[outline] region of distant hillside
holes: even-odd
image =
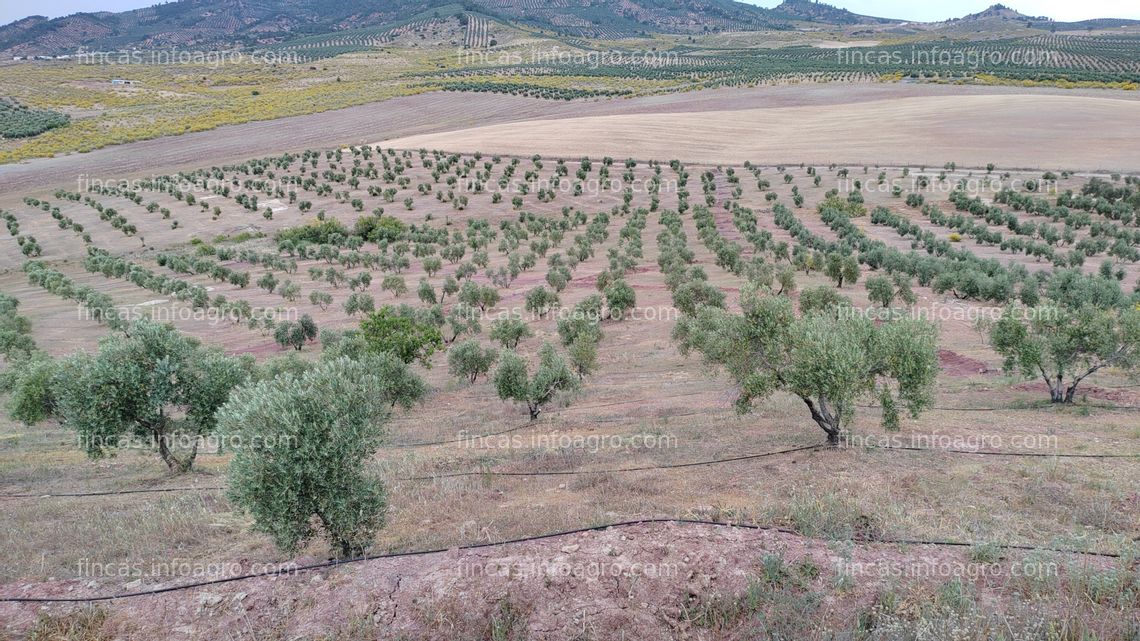
[[[798,20],[837,25],[887,24],[900,22],[901,21],[860,15],[825,3],[812,0],[786,0],[774,8],[772,12],[792,20]]]
[[[383,25],[432,9],[462,10],[460,6],[436,0],[242,0],[181,0],[142,9],[118,13],[81,13],[52,20],[41,17],[28,18],[0,28],[0,52],[13,55],[73,53],[81,47],[105,50],[133,47],[143,48],[249,46],[341,30]]]
[[[467,0],[461,4],[451,0],[199,0],[182,0],[122,13],[82,13],[51,20],[35,16],[0,27],[0,53],[7,55],[53,55],[73,53],[82,47],[99,50],[129,48],[194,48],[268,45],[310,36],[385,26],[402,21],[414,15],[437,12],[442,18],[467,10],[567,35],[602,38],[618,37],[657,32],[684,33],[791,28],[787,21],[766,9],[730,0],[621,0]]]
[[[963,21],[982,20],[994,18],[1010,20],[1050,20],[1047,18],[1034,18],[1021,13],[1013,9],[1001,4],[995,4],[980,12],[974,14],[970,14],[962,18]]]
[[[0,56],[57,55],[74,53],[82,48],[105,51],[132,48],[157,49],[208,49],[268,46],[320,37],[327,41],[384,42],[413,20],[429,22],[466,14],[567,36],[603,39],[660,33],[694,34],[741,31],[786,30],[805,28],[848,30],[852,27],[897,30],[902,21],[860,15],[825,3],[808,0],[786,0],[772,10],[730,0],[179,0],[133,11],[82,13],[55,19],[34,16],[0,27]],[[1003,5],[994,5],[985,11],[935,25],[912,25],[908,28],[933,28],[966,34],[1014,30],[1105,29],[1140,22],[1110,19],[1058,24],[1047,18],[1029,17]],[[467,46],[487,39],[468,35]]]
[[[1003,4],[994,4],[983,11],[947,21],[943,24],[956,31],[999,31],[1010,28],[1038,29],[1048,31],[1106,29],[1140,25],[1140,21],[1136,20],[1105,18],[1074,22],[1058,22],[1046,16],[1030,16],[1019,12]]]

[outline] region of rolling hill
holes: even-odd
[[[421,20],[442,19],[464,14],[505,22],[564,36],[607,39],[659,33],[683,34],[775,30],[848,30],[855,27],[896,29],[903,21],[861,15],[815,0],[787,0],[771,10],[731,0],[471,0],[298,0],[180,0],[126,12],[79,13],[55,19],[33,16],[0,27],[0,56],[64,55],[87,50],[223,48],[270,46],[332,34],[374,33],[381,42],[385,33],[407,24],[412,15]],[[1135,24],[1139,21],[1106,19],[1060,24],[1044,17],[1029,17],[1003,5],[995,5],[984,11],[954,20],[919,27],[967,33],[1017,28],[1043,30],[1107,28]]]

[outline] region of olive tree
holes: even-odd
[[[0,376],[0,392],[8,393],[7,410],[10,417],[30,426],[48,419],[54,414],[55,404],[55,389],[54,384],[57,371],[57,363],[44,352],[36,351],[9,364]]]
[[[598,343],[591,335],[579,335],[567,348],[572,367],[580,379],[593,372],[597,366]]]
[[[274,340],[283,348],[292,347],[299,352],[306,343],[317,338],[318,334],[317,326],[309,314],[305,314],[297,321],[282,322],[274,327]]]
[[[897,273],[892,276],[882,275],[872,276],[866,280],[865,285],[871,302],[885,308],[891,307],[895,300],[899,300],[908,306],[913,305],[917,299],[911,288],[909,277],[901,273]]]
[[[479,375],[487,374],[498,357],[498,353],[495,349],[482,347],[478,341],[472,339],[453,345],[448,351],[448,363],[449,373],[454,376],[467,379],[471,383],[475,382]]]
[[[551,402],[560,392],[577,389],[579,381],[551,344],[545,343],[539,353],[539,364],[533,375],[529,375],[526,361],[512,351],[506,351],[501,355],[499,366],[496,370],[493,380],[498,396],[503,400],[513,400],[527,405],[531,420],[537,420],[544,406]]]
[[[77,431],[89,457],[99,458],[132,439],[154,446],[170,470],[184,472],[191,468],[196,457],[199,437],[212,433],[215,427],[215,412],[226,400],[232,389],[245,381],[253,371],[252,359],[225,356],[220,349],[205,348],[195,339],[180,334],[173,327],[142,320],[129,327],[126,333],[113,335],[103,340],[95,355],[81,352],[59,360],[53,381],[55,414],[63,425]]]
[[[607,285],[603,291],[605,297],[608,317],[617,320],[621,320],[627,312],[636,306],[636,295],[634,289],[623,279],[616,279]]]
[[[981,324],[988,332],[992,347],[1004,357],[1003,368],[1008,373],[1019,372],[1026,378],[1040,376],[1049,387],[1051,400],[1056,403],[1072,403],[1079,384],[1086,378],[1106,367],[1116,367],[1126,370],[1135,370],[1140,363],[1140,309],[1106,309],[1087,304],[1077,309],[1048,305],[1021,309],[1007,308],[998,321]]]
[[[417,291],[417,295],[420,301],[429,305],[434,305],[439,302],[434,289],[430,283],[426,278],[421,278],[418,284]]]
[[[350,317],[358,313],[366,313],[374,311],[375,307],[375,303],[373,297],[367,293],[357,292],[349,295],[344,304],[344,310]]]
[[[815,423],[826,433],[829,444],[837,444],[855,409],[855,401],[863,396],[875,399],[882,406],[884,427],[895,430],[898,425],[898,402],[905,405],[913,418],[931,404],[938,367],[936,352],[937,329],[931,324],[913,319],[876,325],[865,318],[828,311],[795,316],[791,301],[783,296],[761,296],[754,288],[741,293],[742,315],[711,307],[702,307],[693,315],[682,316],[673,334],[683,354],[698,352],[711,364],[721,366],[741,389],[736,405],[740,412],[750,411],[755,401],[782,390],[802,399]]]
[[[333,298],[331,294],[319,290],[315,290],[309,294],[309,299],[312,304],[320,307],[322,311],[326,310],[333,302]]]
[[[573,307],[568,313],[561,315],[556,324],[562,345],[567,347],[580,337],[585,337],[596,344],[604,337],[600,323],[601,318],[602,300],[599,295],[591,295],[584,299]]]
[[[459,301],[467,304],[472,307],[476,307],[483,311],[498,304],[500,296],[497,290],[492,286],[482,286],[467,280],[458,292]]]
[[[19,301],[13,297],[0,293],[0,352],[6,359],[11,360],[26,357],[37,350],[35,343],[31,336],[31,323],[29,319],[17,313]]]
[[[238,445],[229,469],[229,499],[252,515],[256,529],[271,536],[279,549],[292,554],[320,531],[341,558],[362,555],[385,520],[388,494],[372,459],[383,440],[390,407],[394,403],[410,404],[415,398],[392,398],[374,359],[406,370],[406,366],[390,355],[376,355],[358,360],[342,357],[324,362],[298,375],[290,372],[240,388],[218,412],[219,428]]]
[[[838,287],[842,287],[846,283],[856,283],[860,275],[860,269],[858,261],[854,256],[850,255],[845,256],[837,253],[832,253],[827,255],[824,270],[826,275],[836,283]]]
[[[496,320],[491,323],[490,338],[498,342],[505,348],[510,349],[514,349],[522,339],[533,336],[533,332],[525,322],[520,319],[514,318],[508,318],[504,319]]]
[[[388,275],[381,281],[381,289],[385,291],[391,291],[397,298],[400,297],[408,292],[408,287],[403,277],[396,275]]]
[[[320,337],[322,347],[321,360],[327,362],[347,357],[356,360],[367,360],[382,383],[381,395],[392,408],[398,404],[406,409],[427,394],[427,384],[418,376],[399,358],[390,354],[372,352],[369,344],[360,330],[349,329],[344,331],[332,330],[322,330]]]
[[[557,293],[547,289],[541,285],[528,291],[525,297],[525,310],[540,317],[544,316],[547,312],[560,304],[560,299]]]

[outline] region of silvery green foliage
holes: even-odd
[[[629,310],[632,310],[636,305],[636,294],[633,288],[623,279],[618,279],[607,285],[604,290],[604,294],[606,301],[607,313],[610,318],[621,320]]]
[[[58,361],[54,380],[56,413],[62,424],[77,431],[89,457],[101,457],[129,438],[139,439],[154,446],[170,469],[184,472],[191,468],[197,452],[197,437],[211,433],[215,427],[215,411],[224,403],[232,389],[246,380],[252,371],[252,359],[225,356],[220,349],[203,347],[197,340],[183,335],[170,326],[142,320],[133,324],[125,334],[115,334],[103,340],[96,354],[77,353]],[[184,453],[177,451],[176,443],[185,443]]]
[[[995,350],[1004,357],[1003,368],[1008,373],[1018,372],[1028,378],[1040,376],[1049,385],[1052,402],[1073,402],[1079,384],[1086,378],[1107,367],[1115,367],[1130,371],[1140,367],[1140,309],[1100,308],[1087,303],[1077,309],[1049,305],[1020,309],[1009,306],[999,319],[988,327],[990,340]]]
[[[473,384],[479,376],[487,373],[498,358],[498,352],[493,348],[483,348],[477,340],[471,339],[466,341],[452,345],[448,351],[448,359],[449,373],[453,376],[464,379]]]
[[[239,388],[218,414],[219,427],[236,449],[230,468],[229,498],[253,516],[256,529],[270,535],[278,547],[291,554],[317,534],[322,534],[339,555],[346,556],[361,554],[384,523],[387,500],[385,486],[369,462],[383,441],[390,408],[395,404],[410,405],[423,395],[423,386],[392,385],[399,377],[393,368],[405,370],[404,378],[413,377],[399,360],[386,354],[353,360],[345,356],[325,361],[299,374],[289,372]]]
[[[516,318],[506,318],[491,322],[490,338],[500,343],[504,348],[511,349],[515,349],[521,340],[533,336],[533,333],[527,324],[521,320]]]
[[[864,317],[841,313],[843,309],[830,306],[797,318],[790,299],[746,290],[741,297],[742,315],[714,307],[699,307],[693,315],[684,316],[673,331],[682,353],[699,352],[709,363],[721,366],[739,386],[738,410],[750,411],[754,402],[781,390],[796,395],[805,403],[814,421],[826,432],[829,442],[837,444],[844,428],[854,414],[856,400],[862,397],[878,400],[883,409],[883,425],[891,430],[898,427],[898,404],[904,405],[913,417],[932,403],[934,383],[938,370],[936,349],[937,331],[933,324],[909,319],[877,325]]]
[[[54,380],[57,372],[56,362],[44,352],[36,351],[9,364],[0,376],[0,391],[9,394],[6,406],[10,417],[27,425],[33,425],[49,418],[54,412],[56,393]]]
[[[533,376],[529,375],[526,362],[514,352],[507,350],[500,355],[500,364],[494,375],[493,380],[498,396],[503,400],[513,400],[527,405],[530,419],[534,420],[538,418],[544,406],[551,402],[559,393],[577,389],[579,383],[577,378],[564,360],[549,343],[545,343],[539,353],[539,364]]]

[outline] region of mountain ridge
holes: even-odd
[[[890,18],[861,15],[817,0],[786,0],[770,9],[731,0],[552,0],[537,3],[532,0],[278,0],[180,0],[122,12],[87,12],[51,19],[34,15],[0,26],[0,56],[67,55],[83,50],[264,47],[312,36],[391,25],[415,14],[445,18],[462,14],[475,14],[571,37],[609,39],[654,34],[695,34],[735,31],[847,29],[860,26],[892,28],[913,23]],[[1108,28],[1140,23],[1112,18],[1062,24],[1045,17],[1030,17],[1000,3],[980,12],[940,24],[1023,23],[1070,29]]]

